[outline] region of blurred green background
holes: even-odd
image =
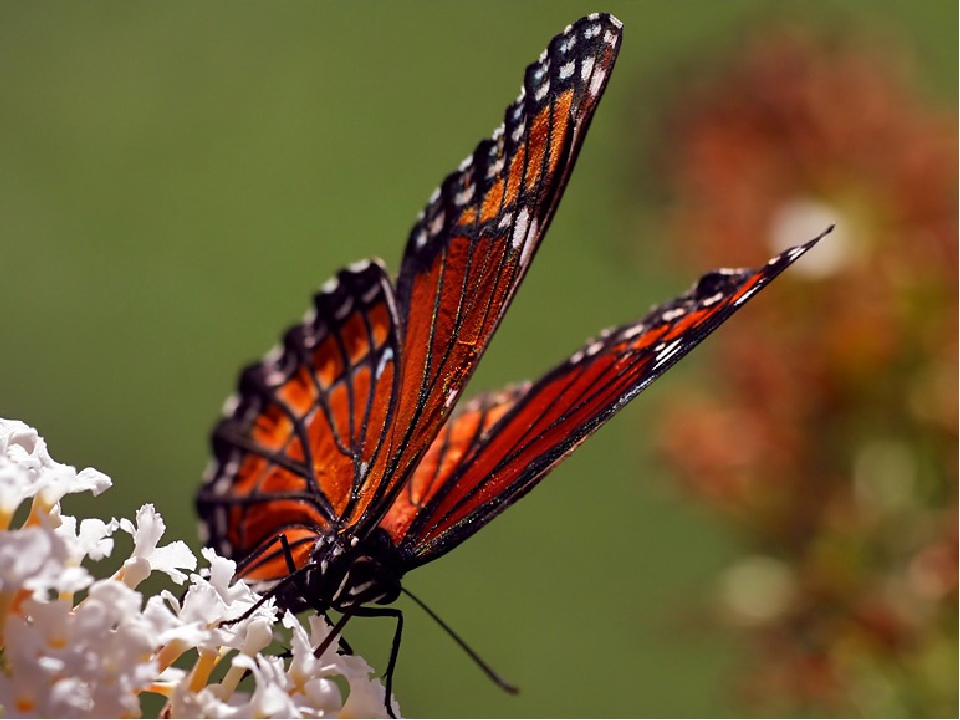
[[[3,338],[0,353],[0,415],[35,425],[59,461],[98,468],[113,478],[114,488],[97,502],[68,505],[68,511],[131,517],[141,503],[155,503],[168,523],[168,536],[197,544],[191,499],[207,457],[207,436],[242,364],[260,356],[305,309],[313,290],[345,263],[376,255],[396,269],[409,226],[434,187],[498,122],[519,88],[523,69],[567,23],[596,9],[615,13],[626,25],[620,60],[549,238],[469,391],[538,376],[604,327],[629,320],[685,288],[695,278],[674,276],[662,266],[657,236],[634,248],[635,228],[657,211],[624,184],[623,149],[651,142],[649,123],[633,102],[639,87],[669,85],[675,66],[695,67],[704,48],[736,44],[737,35],[785,7],[755,2],[550,2],[523,3],[340,4],[302,3],[0,3],[0,279]],[[742,648],[699,621],[719,568],[736,552],[735,543],[707,512],[672,500],[643,442],[658,420],[644,409],[652,394],[664,397],[708,356],[708,350],[672,373],[577,452],[535,493],[450,556],[409,576],[408,584],[523,693],[515,698],[499,693],[433,623],[410,604],[395,690],[405,715],[522,716],[737,715],[743,711],[726,690]],[[805,22],[863,28],[908,48],[928,93],[956,100],[957,10],[954,2],[825,3],[784,6]],[[392,629],[386,621],[357,620],[346,634],[369,663],[384,668]]]

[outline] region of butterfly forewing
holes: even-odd
[[[238,390],[213,434],[214,462],[198,495],[198,509],[210,536],[209,544],[227,556],[247,559],[240,572],[250,579],[280,578],[290,571],[280,552],[278,534],[286,534],[300,563],[306,561],[319,533],[339,530],[343,516],[358,506],[365,507],[379,495],[370,478],[382,478],[387,459],[385,443],[399,379],[397,323],[393,289],[381,264],[365,263],[340,274],[315,296],[314,306],[302,323],[287,331],[282,345],[242,372]]]
[[[458,460],[449,459],[441,477],[432,480],[430,495],[411,522],[388,528],[412,567],[428,562],[458,545],[535,486],[539,480],[622,407],[692,349],[823,236],[780,254],[759,270],[717,271],[706,274],[690,291],[670,303],[655,308],[640,321],[604,333],[537,382],[510,397],[500,418],[464,449]],[[440,437],[454,433],[460,418],[455,418]]]
[[[506,110],[503,125],[445,180],[411,231],[398,278],[398,307],[404,331],[402,383],[391,442],[392,483],[404,483],[443,425],[507,309],[554,214],[595,109],[604,90],[619,48],[621,23],[608,15],[595,15],[571,25],[552,41],[540,59],[526,70],[522,95]]]

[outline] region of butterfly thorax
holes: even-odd
[[[400,577],[391,558],[396,552],[389,538],[380,530],[362,538],[350,533],[326,534],[318,540],[312,554],[312,562],[304,569],[301,581],[291,584],[290,591],[296,598],[286,593],[280,600],[285,607],[308,607],[318,611],[334,610],[344,612],[359,606],[371,604],[388,604],[397,599],[400,593]]]

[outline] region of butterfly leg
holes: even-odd
[[[351,656],[355,654],[350,645],[341,634],[338,643],[339,648],[342,654]],[[322,615],[330,627],[335,627],[327,612],[321,612]]]
[[[294,560],[289,542],[285,534],[281,533],[279,537],[283,554],[288,567],[289,574],[288,577],[297,577],[298,579],[294,581],[298,586],[302,596],[307,597],[308,593],[306,588],[305,583],[302,579],[302,573],[299,573]],[[343,654],[348,655],[354,655],[352,648],[341,634],[338,645]],[[334,624],[325,610],[318,609],[330,627],[334,627]]]
[[[392,719],[396,717],[392,707],[393,687],[393,679],[400,648],[403,624],[403,614],[401,610],[394,608],[358,607],[353,610],[353,615],[367,617],[390,617],[395,618],[396,626],[392,642],[390,655],[385,674],[385,705],[387,712]]]

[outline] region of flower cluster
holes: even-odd
[[[723,615],[751,639],[755,660],[743,685],[748,698],[773,714],[950,715],[957,711],[957,326],[958,262],[956,117],[920,102],[890,46],[873,52],[865,42],[836,35],[827,42],[799,26],[762,28],[704,80],[680,83],[658,147],[667,148],[657,176],[668,189],[675,250],[696,270],[733,262],[748,265],[835,222],[836,231],[710,342],[710,380],[670,399],[659,444],[664,457],[684,488],[729,517],[748,550],[722,580]]]
[[[289,659],[263,653],[273,641],[279,614],[272,601],[264,601],[242,582],[232,582],[236,564],[203,550],[209,568],[196,573],[197,559],[181,540],[160,546],[165,524],[150,504],[139,509],[136,520],[77,520],[61,512],[60,501],[67,493],[101,493],[111,485],[108,477],[90,468],[80,471],[52,460],[38,432],[20,422],[0,419],[0,712],[7,717],[140,717],[142,693],[155,693],[166,698],[164,717],[384,717],[384,688],[361,657],[337,655],[334,641],[320,658],[313,652],[332,631],[322,617],[310,617],[309,631],[287,612],[279,618],[289,637]],[[108,559],[114,551],[117,532],[132,536],[133,552],[110,577],[97,579],[82,563]],[[167,589],[145,599],[137,587],[153,573],[164,573],[176,586],[191,582],[179,598]],[[252,676],[255,688],[251,693],[236,690],[246,674]],[[195,658],[192,667],[173,666],[189,658]],[[344,701],[340,687],[350,688]]]

